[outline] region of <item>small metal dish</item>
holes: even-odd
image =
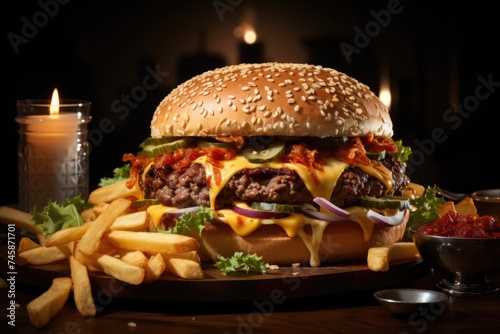
[[[478,214],[482,216],[485,215],[492,215],[495,219],[500,221],[500,189],[486,189],[473,192],[470,196],[471,196],[477,209]]]
[[[392,314],[406,314],[419,311],[423,308],[430,308],[443,311],[445,303],[448,301],[448,296],[445,294],[437,291],[418,289],[388,289],[375,292],[373,296],[382,305]]]

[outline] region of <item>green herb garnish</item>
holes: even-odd
[[[218,261],[214,264],[221,272],[224,275],[234,272],[242,271],[247,273],[247,274],[251,271],[255,271],[263,274],[266,273],[266,264],[262,260],[262,256],[258,256],[255,254],[245,254],[242,252],[235,252],[233,256],[227,258],[220,255],[217,256]]]
[[[411,235],[409,235],[409,227],[418,227],[425,224],[435,221],[441,217],[438,210],[438,207],[446,202],[443,197],[437,197],[437,190],[435,185],[432,187],[428,186],[425,191],[423,195],[414,199],[410,200],[410,202],[414,209],[410,213],[409,220],[407,226],[407,235],[406,237],[411,239]]]

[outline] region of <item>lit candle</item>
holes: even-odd
[[[18,112],[16,120],[20,124],[19,160],[19,202],[20,208],[26,211],[31,211],[35,205],[39,211],[47,204],[49,200],[61,203],[64,199],[80,195],[85,199],[88,195],[88,157],[89,149],[87,139],[87,124],[90,120],[89,112],[90,103],[86,101],[68,101],[60,104],[57,89],[55,89],[50,104],[39,100],[22,100],[17,102]]]

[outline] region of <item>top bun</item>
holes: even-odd
[[[345,74],[329,68],[306,64],[284,63],[264,63],[260,64],[241,64],[215,69],[196,76],[178,86],[158,105],[151,122],[151,137],[174,136],[256,136],[261,135],[321,137],[362,136],[371,132],[376,135],[392,137],[393,133],[392,122],[387,108],[368,87]]]

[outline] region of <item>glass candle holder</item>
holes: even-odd
[[[15,120],[19,125],[18,164],[19,174],[19,208],[29,213],[35,207],[40,212],[49,201],[55,201],[59,204],[67,198],[81,195],[83,199],[87,200],[89,193],[89,144],[87,138],[87,124],[92,120],[89,114],[91,105],[90,101],[76,100],[62,100],[59,105],[54,106],[47,100],[18,100],[17,105],[17,116]],[[54,113],[55,107],[58,113]]]

